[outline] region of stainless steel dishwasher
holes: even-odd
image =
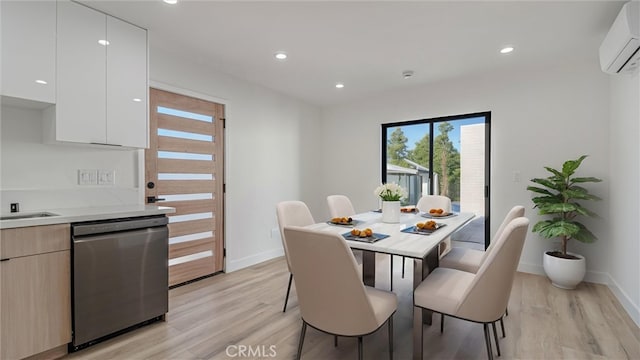
[[[167,218],[163,215],[90,222],[72,223],[72,283],[73,335],[70,350],[75,351],[137,325],[156,320],[162,320],[168,311],[168,239]]]

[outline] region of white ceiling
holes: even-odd
[[[383,91],[466,76],[470,74],[512,68],[521,70],[588,61],[596,65],[599,45],[624,2],[616,1],[404,1],[293,1],[283,2],[261,1],[195,1],[179,0],[178,5],[168,5],[159,0],[141,1],[81,1],[90,6],[148,29],[150,46],[186,56],[213,69],[268,87],[319,106],[330,105],[350,101]],[[273,59],[273,54],[280,50],[286,51],[290,57],[281,63]],[[514,45],[515,51],[507,56],[497,52],[505,45]],[[401,75],[404,70],[413,70],[416,74],[406,81]],[[334,87],[337,82],[343,82],[346,88],[338,89]]]

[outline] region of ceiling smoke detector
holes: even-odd
[[[403,79],[407,79],[411,78],[414,74],[414,71],[410,70],[406,70],[405,72],[404,70],[402,74],[403,78]]]

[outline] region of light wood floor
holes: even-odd
[[[277,359],[294,359],[301,325],[294,285],[286,314],[281,312],[289,274],[284,259],[278,258],[234,273],[217,275],[170,291],[170,308],[166,321],[153,324],[69,355],[64,359],[243,359],[226,355],[228,345],[242,345],[262,348],[267,355],[274,355],[269,350],[274,349]],[[509,316],[505,318],[507,337],[500,339],[502,359],[640,359],[640,331],[625,312],[606,286],[584,283],[575,290],[569,291],[552,287],[546,277],[517,273],[509,305]],[[425,359],[486,359],[482,325],[446,318],[444,335],[439,334],[439,316],[431,326],[425,326],[424,343]],[[394,290],[399,296],[399,308],[394,318],[394,333],[395,359],[411,359],[411,264],[407,259],[407,276],[400,279],[401,257],[394,257]],[[338,348],[333,347],[333,338],[308,327],[302,359],[357,359],[356,339],[340,338]],[[387,359],[387,331],[386,326],[364,339],[364,359]],[[378,288],[389,289],[389,256],[378,255]],[[238,347],[230,347],[230,355],[236,355]]]

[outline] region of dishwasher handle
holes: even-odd
[[[99,234],[123,231],[162,226],[166,226],[168,222],[168,218],[162,214],[161,216],[147,217],[142,217],[108,220],[95,222],[77,223],[72,224],[72,231],[73,237]]]

